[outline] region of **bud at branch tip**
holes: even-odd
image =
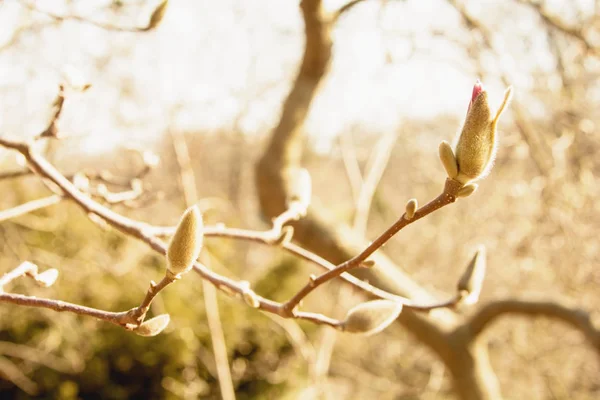
[[[172,275],[177,276],[185,273],[191,270],[201,251],[203,243],[203,221],[202,216],[197,206],[192,206],[184,212],[167,248],[167,269]]]

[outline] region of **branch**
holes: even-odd
[[[471,332],[473,340],[479,335],[490,325],[499,318],[508,315],[517,315],[535,317],[545,317],[559,320],[582,332],[595,349],[600,353],[600,329],[594,324],[589,313],[577,307],[561,303],[554,300],[535,300],[508,299],[504,300],[496,300],[481,306],[463,325]]]
[[[58,274],[57,270],[48,270],[43,273],[38,273],[38,268],[35,264],[28,262],[24,262],[11,271],[3,275],[0,279],[0,302],[5,302],[20,305],[51,309],[55,311],[62,312],[66,311],[80,315],[89,316],[121,326],[126,329],[136,331],[142,324],[153,300],[159,292],[178,278],[167,272],[166,276],[157,284],[151,281],[149,288],[144,298],[139,306],[127,311],[121,312],[111,312],[62,301],[18,294],[4,293],[4,286],[11,282],[23,276],[28,276],[32,278],[42,285],[47,287],[53,284]],[[152,334],[158,334],[161,331],[157,331]]]
[[[516,0],[520,3],[532,7],[538,14],[544,23],[551,27],[576,40],[584,45],[586,51],[594,55],[597,55],[600,48],[591,43],[585,36],[584,32],[587,26],[583,24],[577,27],[569,26],[556,15],[552,14],[547,10],[545,8],[543,4],[539,2],[534,2],[526,0]]]
[[[337,22],[342,15],[347,12],[353,8],[357,5],[361,3],[366,0],[352,0],[347,3],[338,9],[333,15],[331,19],[333,23]]]
[[[366,169],[366,177],[362,183],[356,204],[356,210],[353,223],[353,228],[362,234],[366,233],[367,224],[373,198],[378,185],[388,164],[396,139],[396,134],[387,134],[380,139],[371,153]]]
[[[39,134],[36,138],[57,138],[58,134],[58,130],[56,124],[61,113],[63,108],[65,98],[64,93],[64,86],[59,84],[59,90],[52,104],[53,108],[53,113],[49,122],[46,129]]]
[[[336,269],[336,265],[296,244],[287,241],[273,240],[281,236],[282,232],[275,228],[265,231],[258,231],[235,228],[229,228],[222,225],[216,226],[205,226],[203,231],[204,237],[214,237],[249,241],[271,246],[276,244],[282,249],[295,256],[328,271]],[[405,297],[399,296],[378,288],[343,271],[339,277],[348,283],[361,290],[370,297],[384,299],[402,303],[405,309],[411,309],[417,311],[427,312],[439,308],[446,308],[455,306],[459,301],[460,297],[453,297],[448,300],[436,303],[426,304],[420,304],[410,300]],[[157,236],[168,236],[173,234],[175,227],[150,227],[148,231]]]
[[[137,238],[162,255],[166,255],[166,245],[154,235],[173,232],[171,228],[158,228],[125,217],[96,202],[82,192],[59,172],[42,156],[34,150],[30,143],[25,143],[0,137],[0,145],[18,151],[24,156],[32,170],[39,176],[52,182],[62,190],[65,197],[73,201],[88,214],[96,215],[113,227],[127,235]],[[341,322],[317,313],[299,312],[292,313],[289,303],[282,304],[259,296],[248,288],[243,282],[237,282],[215,273],[197,261],[193,269],[202,277],[224,292],[247,299],[249,295],[253,306],[267,312],[273,313],[283,317],[301,319],[338,328]],[[332,271],[326,280],[339,276],[348,269],[358,265],[406,224],[401,219],[370,246],[358,256],[340,268],[334,266],[317,256],[290,243],[281,242],[282,247],[306,260]],[[283,223],[295,214],[285,211],[277,220],[272,229],[265,232],[258,232],[217,228],[211,232],[207,231],[207,235],[236,237],[271,244],[277,243],[274,239],[277,234],[281,237],[284,232]],[[344,275],[344,279],[367,291],[370,295],[401,302],[408,308],[412,308],[417,311],[428,311],[435,308],[449,307],[458,300],[454,298],[441,303],[425,305],[415,304],[408,300],[375,288],[354,278]],[[440,198],[419,210],[411,221],[419,219],[427,213],[444,205],[450,198]],[[136,320],[145,313],[137,310],[129,319]],[[107,316],[101,313],[96,315]]]
[[[398,232],[408,225],[422,218],[443,207],[456,201],[458,191],[463,185],[451,179],[447,179],[443,193],[433,200],[419,209],[415,211],[414,216],[407,219],[406,213],[361,252],[351,259],[339,265],[335,268],[317,277],[311,278],[307,284],[295,295],[288,301],[284,304],[284,308],[290,313],[300,302],[305,297],[318,287],[343,273],[360,266],[372,254],[381,247]]]
[[[10,179],[19,178],[25,176],[29,176],[33,173],[29,170],[18,170],[20,171],[15,171],[0,173],[0,180]]]
[[[158,4],[151,15],[148,23],[145,27],[127,26],[120,26],[89,19],[76,15],[58,15],[38,8],[34,5],[24,1],[21,2],[22,5],[32,11],[40,13],[57,21],[63,22],[68,20],[75,21],[95,26],[105,30],[121,32],[145,32],[153,29],[159,24],[166,10],[167,2],[166,0]]]
[[[30,201],[15,207],[1,211],[0,212],[0,222],[8,220],[31,212],[37,210],[48,207],[52,205],[56,204],[63,200],[63,196],[59,195],[52,195],[46,197]]]

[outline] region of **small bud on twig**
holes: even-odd
[[[174,275],[179,275],[188,272],[193,266],[201,251],[203,242],[203,223],[202,216],[197,206],[192,206],[185,211],[169,243],[166,256],[167,258],[167,268],[170,273]]]
[[[37,284],[38,283],[40,286],[45,287],[49,287],[53,285],[57,279],[60,272],[56,269],[52,268],[40,273],[38,273],[34,278]]]
[[[462,302],[466,304],[473,304],[477,302],[481,292],[486,270],[486,254],[485,247],[481,246],[475,253],[457,285],[458,292],[466,292],[466,297],[462,299]]]
[[[248,288],[249,289],[245,289],[242,293],[242,296],[245,303],[249,306],[253,308],[259,308],[260,304],[258,297],[254,291]]]
[[[375,300],[357,305],[348,312],[341,326],[345,332],[360,333],[366,335],[371,335],[380,332],[392,323],[400,314],[402,310],[402,304],[400,303],[387,300]]]
[[[418,207],[418,203],[416,199],[413,198],[408,201],[406,205],[405,212],[405,217],[408,221],[409,220],[413,218]]]
[[[474,193],[477,189],[478,185],[474,183],[470,183],[465,185],[461,188],[459,190],[457,193],[457,197],[467,197]]]
[[[449,178],[453,179],[457,177],[458,173],[458,167],[456,159],[452,148],[450,144],[446,141],[442,141],[439,146],[439,156],[446,171]]]
[[[498,120],[505,107],[510,99],[512,91],[510,87],[506,90],[504,100],[494,116],[488,102],[488,95],[479,80],[474,86],[465,121],[461,132],[456,144],[455,152],[458,169],[456,180],[464,184],[484,177],[490,170],[494,159],[497,146],[496,129]]]
[[[375,265],[375,261],[370,259],[368,259],[362,262],[361,262],[360,266],[364,268],[371,268]]]
[[[170,321],[170,317],[169,314],[162,314],[144,322],[138,327],[133,330],[137,335],[148,337],[155,336],[162,332],[168,325]]]

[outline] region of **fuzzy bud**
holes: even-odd
[[[53,285],[57,279],[59,275],[59,271],[56,269],[52,268],[40,273],[38,273],[34,278],[37,284],[43,287],[49,287]]]
[[[169,314],[162,314],[144,322],[138,327],[133,330],[137,335],[148,337],[155,336],[162,332],[168,325],[170,321],[170,317]]]
[[[497,112],[493,114],[488,102],[488,94],[478,80],[474,86],[465,121],[455,147],[455,153],[458,169],[458,174],[455,179],[464,184],[481,178],[489,172],[493,163],[497,146],[496,130],[497,122],[500,116],[510,99],[512,91],[510,87],[506,90],[503,102]]]
[[[364,268],[372,268],[376,264],[374,260],[370,259],[368,259],[360,263],[360,266]]]
[[[245,289],[242,293],[242,297],[245,303],[249,306],[253,308],[259,308],[260,306],[260,302],[257,295],[253,290],[249,289]]]
[[[416,199],[413,198],[408,201],[405,208],[405,217],[408,221],[409,220],[413,218],[418,207],[418,203]]]
[[[466,293],[466,297],[462,298],[462,302],[466,304],[473,304],[478,301],[482,288],[486,270],[486,253],[485,249],[482,245],[475,253],[457,285],[457,289],[459,293],[462,292]]]
[[[439,157],[446,171],[449,178],[454,179],[458,176],[458,167],[456,159],[452,148],[450,144],[446,141],[442,141],[439,146]]]
[[[176,276],[188,272],[193,266],[201,251],[203,242],[203,223],[202,216],[197,206],[192,206],[186,210],[182,216],[174,234],[171,238],[166,255],[168,272]]]
[[[341,326],[345,332],[360,333],[366,335],[371,335],[380,332],[392,323],[400,314],[402,310],[402,304],[400,303],[387,300],[374,300],[357,305],[348,312]]]
[[[457,197],[467,197],[474,193],[477,189],[478,185],[474,183],[469,183],[460,188],[457,193]]]

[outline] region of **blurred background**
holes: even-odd
[[[0,0],[0,135],[29,139],[46,128],[60,83],[66,84],[64,107],[57,124],[61,139],[42,141],[44,153],[67,177],[84,170],[115,193],[140,178],[144,192],[138,199],[112,206],[116,212],[157,225],[174,225],[185,207],[174,143],[176,137],[187,141],[205,223],[268,230],[269,212],[258,200],[256,166],[272,137],[282,131],[287,111],[296,109],[292,131],[300,135],[301,165],[312,172],[314,204],[336,225],[371,241],[403,213],[406,200],[415,197],[422,205],[439,194],[446,176],[436,153],[440,140],[452,141],[464,118],[475,79],[482,79],[494,108],[500,104],[506,86],[513,85],[514,100],[499,123],[499,148],[495,167],[476,193],[406,228],[385,246],[386,256],[438,299],[449,298],[473,250],[481,243],[488,249],[488,270],[480,302],[542,295],[589,312],[593,318],[598,312],[598,258],[600,143],[600,2],[596,0],[448,0],[280,1],[276,0],[170,1],[160,24],[132,33],[129,28],[146,27],[159,1]],[[188,276],[161,293],[151,312],[168,312],[173,320],[165,332],[154,338],[141,338],[107,323],[63,313],[4,304],[0,309],[0,394],[1,398],[122,399],[145,398],[223,399],[200,277]],[[418,338],[398,324],[368,339],[262,313],[220,293],[217,297],[232,386],[238,399],[457,399],[449,366]],[[66,201],[0,223],[0,272],[4,273],[26,260],[62,272],[55,286],[43,290],[27,280],[16,281],[8,290],[116,311],[139,305],[149,282],[164,275],[165,261],[140,242],[93,222],[75,205]],[[484,331],[490,362],[504,396],[511,399],[592,399],[600,396],[598,345],[590,346],[583,333],[554,319],[506,316]],[[291,297],[317,269],[277,249],[248,242],[214,238],[206,239],[211,268],[222,275],[251,282],[258,294],[280,301]],[[304,308],[340,318],[364,297],[350,286],[333,281],[305,300]],[[50,194],[37,177],[30,175],[0,179],[0,211]],[[0,176],[24,169],[23,161],[15,153],[0,148]],[[323,69],[310,67],[311,29],[320,29],[318,40],[332,51],[320,53]],[[294,99],[295,89],[307,82],[312,95]],[[478,308],[458,310],[461,319]],[[329,249],[310,249],[326,256]]]

